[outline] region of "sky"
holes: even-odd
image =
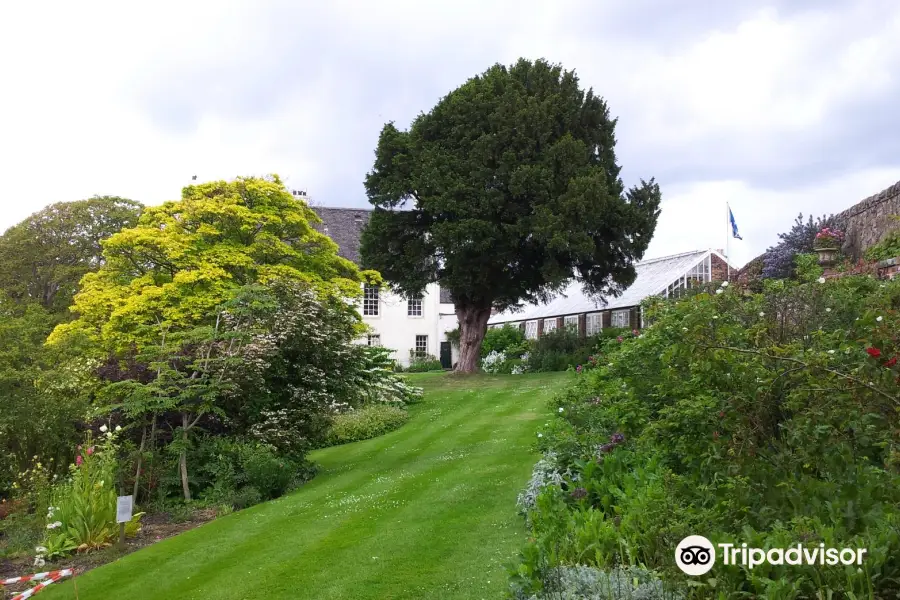
[[[739,266],[773,245],[798,213],[819,215],[838,212],[900,180],[900,3],[895,0],[729,0],[603,0],[421,2],[409,0],[302,2],[286,0],[153,1],[3,2],[0,12],[0,153],[0,232],[50,203],[106,194],[125,196],[151,205],[175,198],[195,174],[199,181],[276,173],[323,206],[368,207],[363,184],[382,125],[391,120],[402,128],[457,86],[496,63],[510,64],[520,57],[543,58],[577,71],[583,86],[604,97],[617,121],[617,152],[626,186],[655,176],[663,191],[662,213],[647,258],[702,248],[724,248],[727,238],[725,202],[730,204],[743,239],[728,242],[732,264]]]

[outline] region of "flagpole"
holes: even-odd
[[[726,200],[726,253],[727,277],[726,281],[730,281],[730,236],[729,227],[731,227],[730,218],[730,209],[729,205]]]

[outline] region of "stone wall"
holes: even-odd
[[[842,250],[847,255],[856,259],[860,258],[868,247],[878,243],[890,230],[900,228],[900,222],[892,219],[892,215],[900,215],[900,181],[890,187],[860,202],[836,216],[844,226],[846,234],[845,242]]]

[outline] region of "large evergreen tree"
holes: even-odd
[[[369,198],[376,208],[362,237],[363,266],[376,269],[402,294],[419,294],[429,282],[437,282],[452,293],[460,326],[460,359],[456,370],[468,372],[477,370],[480,347],[492,309],[503,310],[529,301],[544,300],[578,276],[588,293],[599,296],[620,294],[635,278],[634,262],[642,257],[655,229],[661,194],[653,178],[625,192],[615,154],[615,124],[603,99],[581,89],[575,73],[543,61],[520,60],[509,68],[497,64],[441,99],[431,111],[415,118],[408,132],[386,123],[378,142],[374,167],[364,181]]]

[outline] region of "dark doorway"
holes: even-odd
[[[440,360],[441,364],[444,369],[450,369],[452,366],[451,343],[446,341],[440,343]]]

